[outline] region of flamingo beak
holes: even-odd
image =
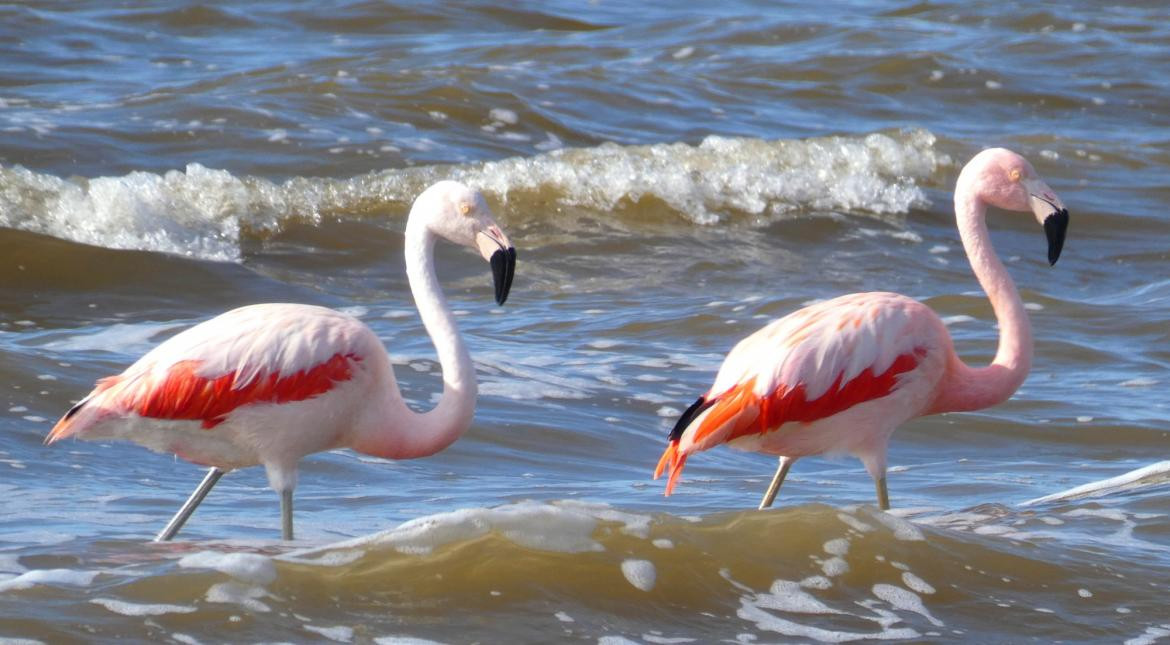
[[[1065,239],[1070,217],[1068,212],[1057,195],[1042,181],[1038,179],[1023,180],[1023,182],[1029,193],[1029,204],[1034,215],[1044,228],[1048,243],[1048,259],[1051,266],[1056,263],[1061,253]]]
[[[503,305],[506,301],[509,294],[513,278],[516,260],[516,251],[508,239],[498,227],[493,225],[484,231],[478,232],[475,238],[476,244],[483,258],[489,262],[492,269],[495,292],[495,299],[498,305]]]
[[[1069,214],[1067,210],[1062,208],[1058,211],[1051,214],[1046,218],[1043,224],[1048,242],[1048,258],[1050,265],[1054,265],[1060,256],[1063,246],[1069,221]]]

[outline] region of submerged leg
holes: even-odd
[[[884,511],[889,510],[889,503],[886,479],[885,475],[875,478],[876,489],[878,500],[879,508]]]
[[[763,510],[771,506],[795,458],[784,456],[780,456],[778,468],[774,476],[759,505],[758,510]]]
[[[281,490],[282,539],[286,541],[293,541],[293,492],[291,489]]]
[[[169,541],[174,537],[208,493],[224,473],[224,471],[212,466],[207,473],[202,481],[164,528],[154,538],[154,542]]]

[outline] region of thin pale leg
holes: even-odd
[[[204,478],[182,506],[163,529],[154,538],[154,542],[169,541],[174,537],[224,473],[224,471],[212,466],[208,471]]]
[[[293,491],[289,489],[281,491],[281,506],[282,528],[282,539],[286,541],[293,541]]]
[[[884,511],[890,508],[888,496],[886,477],[883,475],[875,479],[875,482],[879,508]]]
[[[784,456],[780,456],[778,468],[774,476],[759,505],[758,510],[763,510],[771,506],[795,458]]]

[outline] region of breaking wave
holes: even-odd
[[[241,238],[273,234],[290,222],[404,212],[411,199],[433,181],[451,177],[483,189],[491,200],[508,205],[505,221],[515,212],[544,214],[565,209],[618,213],[623,218],[672,215],[697,224],[712,225],[742,217],[767,220],[793,213],[824,211],[881,214],[902,213],[927,201],[920,186],[951,161],[935,149],[935,136],[921,129],[859,136],[774,141],[710,136],[697,145],[679,143],[627,146],[608,143],[593,148],[563,149],[539,155],[471,164],[392,169],[345,179],[296,177],[280,183],[194,164],[162,174],[135,172],[119,177],[63,178],[18,167],[0,167],[0,225],[103,247],[164,252],[211,260],[239,260]]]

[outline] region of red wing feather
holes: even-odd
[[[141,373],[138,377],[113,376],[101,379],[92,394],[72,409],[55,425],[46,438],[47,444],[84,431],[92,420],[81,421],[86,414],[76,414],[93,406],[135,413],[146,418],[201,421],[202,428],[210,429],[224,422],[232,411],[242,406],[260,403],[284,403],[305,400],[329,391],[338,383],[352,379],[353,363],[362,360],[357,354],[338,354],[313,367],[283,376],[276,373],[258,374],[246,383],[237,384],[235,371],[215,377],[205,377],[197,374],[201,361],[192,360],[176,362],[160,380]]]
[[[199,361],[181,361],[170,368],[162,382],[137,396],[131,395],[128,407],[143,417],[165,419],[200,420],[203,427],[209,429],[223,422],[232,411],[244,405],[260,403],[284,403],[308,399],[328,391],[338,382],[346,381],[352,378],[352,361],[361,360],[354,354],[336,354],[328,360],[311,368],[283,376],[274,373],[260,374],[242,385],[236,384],[236,373],[232,372],[212,378],[197,375]]]
[[[869,367],[846,383],[842,383],[840,374],[826,392],[816,399],[808,400],[804,383],[791,387],[781,384],[770,393],[761,397],[754,392],[755,377],[738,384],[715,398],[715,403],[701,421],[693,436],[693,444],[704,445],[706,440],[718,434],[721,444],[752,433],[765,434],[789,422],[811,422],[840,413],[860,403],[888,395],[896,387],[898,375],[916,368],[922,356],[921,349],[910,353],[899,355],[883,373],[875,375]]]

